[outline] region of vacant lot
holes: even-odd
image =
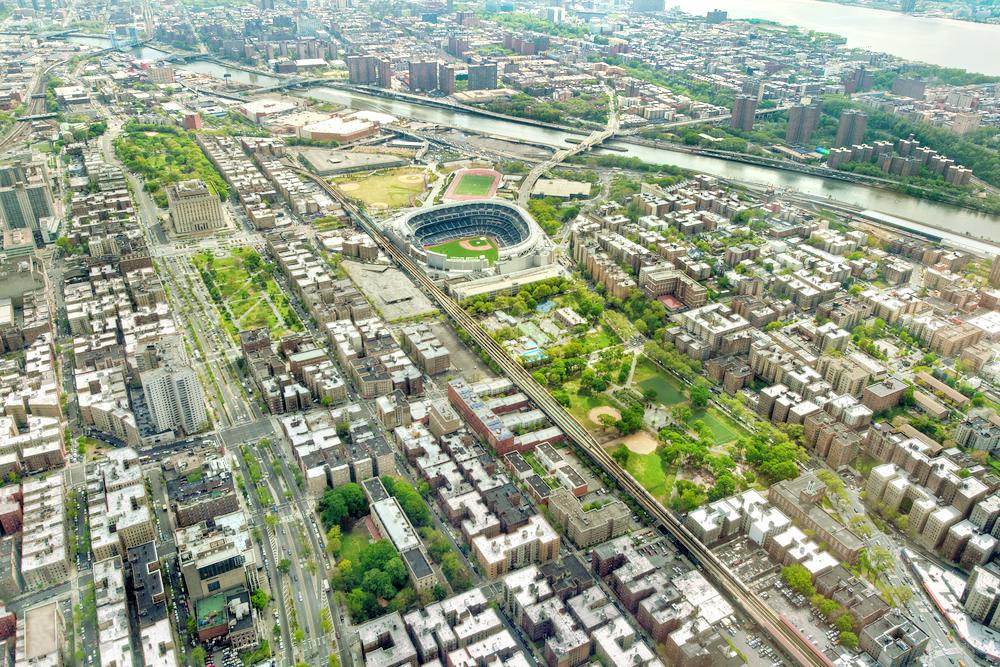
[[[418,196],[425,191],[425,175],[420,170],[410,169],[398,169],[362,177],[334,181],[334,185],[348,197],[359,201],[367,207],[373,209],[393,209],[411,206],[415,204]]]
[[[454,190],[454,194],[462,196],[484,196],[488,194],[494,181],[494,177],[485,175],[473,174],[463,174],[460,179]]]
[[[450,257],[463,258],[485,256],[490,265],[498,259],[498,246],[492,238],[486,237],[472,237],[474,238],[457,239],[426,248],[444,254]]]

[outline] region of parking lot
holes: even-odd
[[[715,548],[716,554],[736,575],[762,598],[773,609],[793,622],[805,637],[834,660],[842,653],[849,654],[847,650],[836,645],[838,630],[811,606],[807,598],[791,589],[781,581],[781,565],[773,562],[764,550],[744,536]],[[752,664],[781,660],[776,653],[752,632],[747,637],[747,646],[758,656],[758,660],[753,660],[751,654],[746,654]]]

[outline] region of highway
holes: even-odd
[[[662,506],[645,488],[614,462],[593,436],[540,385],[534,380],[526,369],[511,358],[504,348],[491,337],[480,324],[427,277],[415,262],[393,245],[363,213],[343,198],[323,179],[303,169],[296,169],[298,173],[314,181],[341,204],[376,241],[382,250],[410,275],[454,322],[458,326],[464,329],[518,387],[573,441],[602,468],[664,528],[701,566],[705,575],[745,612],[795,664],[819,667],[831,667],[833,663],[828,658],[741,581],[671,513]]]
[[[637,132],[641,129],[649,129],[650,127],[657,130],[668,129],[703,124],[713,124],[731,120],[731,113],[708,117],[688,119],[657,124],[623,132],[623,134],[632,134]],[[760,116],[777,113],[791,109],[795,105],[786,105],[763,109],[759,109],[755,111],[755,116]]]

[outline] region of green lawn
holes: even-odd
[[[464,174],[460,179],[454,190],[454,195],[465,196],[484,196],[488,194],[494,181],[494,177],[490,176],[473,174]]]
[[[346,196],[361,201],[365,206],[377,209],[391,209],[414,205],[415,198],[425,190],[425,181],[422,170],[416,169],[404,168],[358,178],[349,177],[332,181]]]
[[[491,237],[472,237],[463,239],[457,239],[433,246],[429,246],[427,249],[452,257],[460,258],[477,257],[484,255],[490,264],[497,260],[499,253],[498,245]],[[475,247],[472,249],[463,247],[463,243]]]
[[[600,425],[593,424],[588,417],[589,411],[595,407],[608,406],[618,409],[615,401],[605,394],[579,395],[577,392],[578,386],[575,382],[571,382],[564,385],[561,389],[565,390],[570,399],[570,405],[567,410],[582,424],[587,428],[594,431],[600,430]]]
[[[352,563],[357,562],[361,552],[370,542],[370,536],[363,522],[359,520],[348,533],[342,535],[341,544],[340,560],[350,560]]]
[[[672,492],[673,479],[668,477],[664,470],[660,457],[655,453],[641,455],[634,452],[630,454],[627,468],[628,472],[646,489],[662,503],[666,504]],[[614,449],[624,448],[626,445],[620,445]]]
[[[191,260],[202,276],[203,281],[220,309],[228,312],[229,319],[223,325],[231,334],[259,327],[268,327],[275,338],[288,329],[301,330],[302,326],[297,317],[288,305],[288,300],[269,273],[258,253],[248,247],[235,248],[229,256],[218,257],[208,252],[202,252],[193,256]],[[265,292],[271,300],[264,298]]]
[[[642,389],[652,389],[656,392],[657,400],[665,405],[672,405],[680,403],[686,400],[679,383],[646,359],[642,357],[636,366],[632,382]]]
[[[585,335],[580,341],[584,348],[584,354],[589,354],[595,351],[604,349],[618,343],[617,337],[609,333],[602,328],[598,329]]]
[[[274,328],[278,323],[277,317],[268,303],[264,301],[260,301],[242,316],[239,320],[239,328],[243,331],[263,327],[270,329]]]

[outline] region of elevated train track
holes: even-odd
[[[833,663],[786,618],[773,610],[741,581],[676,517],[667,510],[643,487],[617,464],[589,432],[552,397],[549,392],[536,382],[525,368],[511,358],[505,349],[490,336],[481,325],[429,278],[412,259],[398,249],[368,218],[365,214],[343,198],[323,179],[303,169],[295,169],[298,173],[318,184],[329,195],[339,201],[360,226],[375,239],[381,249],[389,256],[436,301],[439,306],[485,350],[515,384],[537,404],[539,408],[627,492],[633,497],[702,568],[706,575],[765,632],[794,664],[812,667],[833,667]]]

